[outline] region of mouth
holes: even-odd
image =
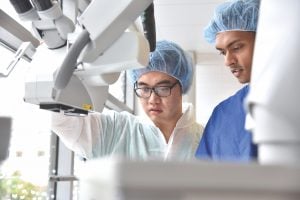
[[[243,70],[239,68],[234,68],[236,69],[231,69],[232,74],[236,77],[237,77],[237,78],[241,76]]]
[[[161,109],[157,109],[151,108],[153,109],[149,109],[149,113],[152,114],[156,115],[161,113],[163,111]]]

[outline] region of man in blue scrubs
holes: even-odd
[[[224,63],[230,70],[240,83],[245,84],[245,86],[232,96],[228,98],[215,107],[209,120],[206,126],[200,143],[195,156],[200,159],[207,159],[229,161],[251,161],[257,157],[257,148],[252,141],[252,134],[245,129],[246,114],[244,105],[244,101],[249,89],[248,83],[250,82],[251,69],[254,45],[258,18],[259,6],[259,0],[233,0],[219,5],[215,10],[213,18],[204,31],[204,36],[207,41],[214,44],[216,48],[224,58]]]

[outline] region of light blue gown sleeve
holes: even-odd
[[[87,158],[93,158],[114,155],[123,156],[132,159],[145,159],[151,157],[163,157],[166,146],[165,141],[159,129],[152,124],[141,120],[137,117],[127,112],[123,112],[119,113],[114,111],[107,111],[109,112],[98,114],[100,113],[90,114],[85,117],[58,116],[52,117],[52,129],[63,141],[68,147],[80,155]]]

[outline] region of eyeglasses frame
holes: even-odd
[[[140,98],[146,99],[150,97],[151,97],[153,91],[154,93],[154,94],[161,98],[167,97],[171,95],[172,89],[179,83],[178,79],[175,83],[169,86],[160,86],[150,87],[146,87],[140,88],[142,87],[137,87],[137,82],[138,84],[137,80],[134,84],[134,90],[136,95]],[[158,88],[161,87],[169,88],[170,91],[168,95],[166,96],[161,96],[157,93],[155,89]],[[137,92],[138,89],[142,89],[144,88],[151,89],[150,92],[149,96],[148,97],[144,97],[140,96]]]

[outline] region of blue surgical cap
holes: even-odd
[[[216,35],[221,32],[230,31],[251,31],[256,32],[258,19],[259,8],[260,0],[233,0],[225,2],[217,7],[214,12],[213,18],[209,24],[205,27],[204,32],[204,37],[208,43],[215,43]]]
[[[143,75],[143,74],[154,71],[162,72],[168,75],[173,77],[179,81],[181,85],[183,94],[187,92],[191,84],[193,75],[193,63],[191,57],[186,54],[178,45],[174,43],[169,41],[164,40],[156,42],[156,47],[155,51],[150,53],[149,63],[147,67],[133,70],[129,70],[129,75],[134,83]]]

